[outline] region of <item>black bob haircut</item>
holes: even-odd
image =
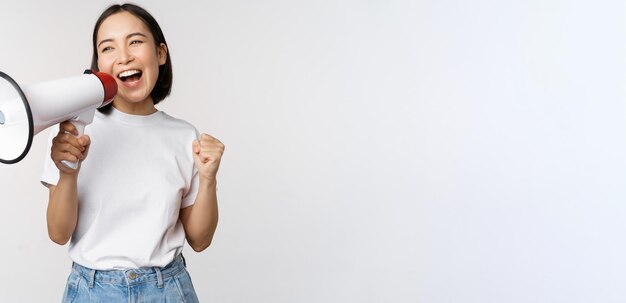
[[[151,96],[155,105],[157,104],[169,95],[171,91],[173,75],[169,48],[162,31],[159,25],[152,15],[144,9],[134,4],[127,3],[120,5],[116,4],[109,7],[100,15],[94,27],[92,39],[93,53],[91,65],[91,69],[99,71],[98,65],[97,37],[98,30],[105,19],[112,15],[122,12],[129,12],[141,20],[147,27],[153,36],[156,48],[162,43],[167,47],[166,58],[166,63],[159,66],[159,74],[155,86],[151,92]],[[106,114],[111,111],[112,103],[97,110]]]

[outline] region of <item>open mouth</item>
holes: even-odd
[[[130,70],[124,71],[119,74],[118,73],[118,78],[123,82],[131,82],[136,81],[140,79],[142,75],[142,71],[133,69],[134,70]]]

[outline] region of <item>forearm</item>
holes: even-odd
[[[51,240],[60,245],[67,243],[73,233],[77,223],[78,210],[77,193],[77,175],[71,175],[61,174],[58,184],[54,190],[50,195],[47,211],[47,219],[48,233]]]
[[[186,234],[187,240],[192,248],[196,251],[201,251],[205,249],[210,245],[218,223],[218,210],[216,188],[216,180],[201,180],[199,185],[200,185],[195,202],[187,220],[186,229]]]

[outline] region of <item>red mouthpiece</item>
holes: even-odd
[[[105,96],[102,104],[100,107],[104,106],[112,102],[117,92],[117,84],[114,78],[110,75],[105,73],[88,70],[84,71],[91,73],[98,77],[102,84],[105,92]]]

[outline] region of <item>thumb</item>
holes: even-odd
[[[84,147],[88,147],[89,144],[90,146],[90,137],[88,135],[84,135],[78,138],[79,145],[80,144]]]
[[[192,150],[194,154],[199,154],[200,150],[199,140],[198,142],[198,140],[194,140],[192,143]]]
[[[200,147],[199,142],[198,140],[194,140],[192,143],[192,149],[194,161],[197,163],[195,164],[200,164],[202,163],[199,153],[200,155]]]

